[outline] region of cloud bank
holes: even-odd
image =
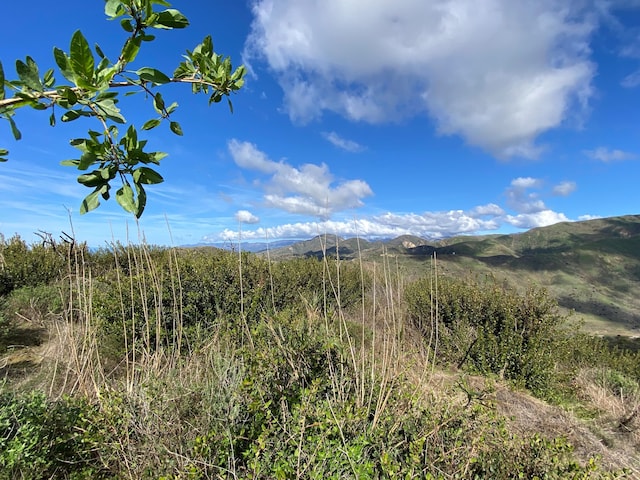
[[[307,238],[326,233],[335,234],[346,237],[386,238],[409,234],[431,239],[437,239],[466,234],[480,234],[494,232],[505,226],[523,229],[546,226],[556,223],[570,220],[565,214],[548,209],[542,198],[543,195],[568,195],[576,188],[575,183],[566,181],[552,186],[547,194],[543,192],[545,185],[541,179],[526,177],[520,177],[513,180],[504,193],[510,213],[500,206],[493,203],[477,206],[469,210],[457,210],[416,213],[395,213],[389,212],[351,220],[334,220],[288,223],[272,227],[264,227],[242,231],[243,240],[286,239],[296,239]],[[225,228],[221,233],[207,236],[203,241],[234,241],[238,239],[239,232]]]

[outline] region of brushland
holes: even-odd
[[[0,370],[4,379],[0,387],[0,478],[155,478],[160,479],[261,478],[496,478],[633,478],[640,473],[640,354],[582,330],[559,308],[555,297],[515,266],[528,255],[526,236],[506,246],[506,238],[454,239],[435,247],[411,245],[406,237],[377,251],[362,240],[342,241],[319,239],[321,253],[286,259],[207,248],[170,248],[116,244],[99,251],[46,237],[44,243],[30,246],[17,237],[0,242]],[[514,264],[498,262],[496,248],[511,249]],[[567,233],[579,258],[591,251]],[[594,275],[602,265],[596,253],[586,265]],[[547,235],[547,249],[562,248],[552,240],[565,234]],[[617,269],[610,268],[610,288],[615,290]],[[486,256],[464,254],[463,245]]]
[[[596,335],[611,337],[640,337],[640,260],[640,215],[630,215],[577,222],[560,223],[548,227],[536,228],[520,234],[454,237],[439,241],[431,241],[408,235],[388,241],[369,242],[362,239],[339,239],[337,248],[335,237],[327,240],[327,253],[336,257],[336,247],[342,260],[357,259],[360,254],[367,260],[374,261],[382,255],[390,256],[407,278],[416,279],[430,269],[430,258],[437,253],[440,271],[445,276],[457,278],[492,276],[513,286],[524,288],[535,285],[546,288],[564,313],[571,313],[572,320],[583,324],[582,329]],[[270,251],[272,258],[322,257],[321,237]]]

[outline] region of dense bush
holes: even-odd
[[[47,284],[58,278],[67,271],[67,255],[64,247],[54,248],[48,245],[40,244],[29,245],[17,235],[7,240],[0,235],[0,296],[7,294],[16,288],[27,286],[35,286]]]
[[[38,479],[61,478],[85,479],[110,477],[101,460],[101,456],[108,458],[109,446],[98,420],[100,416],[97,409],[82,399],[67,398],[56,401],[48,401],[44,394],[36,392],[26,395],[17,395],[1,389],[0,394],[0,480],[10,480],[21,478]]]
[[[337,263],[326,265],[316,259],[294,260],[269,264],[266,259],[246,253],[242,255],[242,296],[241,292],[239,259],[237,254],[217,249],[154,250],[150,253],[141,248],[118,251],[117,266],[92,279],[93,287],[92,297],[93,313],[102,326],[102,334],[107,335],[102,345],[123,345],[124,323],[131,339],[134,334],[149,344],[150,349],[155,345],[168,345],[174,341],[177,327],[188,338],[194,330],[202,328],[214,331],[223,324],[241,335],[260,324],[262,318],[284,310],[301,314],[306,313],[306,303],[316,299],[325,299],[328,312],[357,305],[361,298],[362,284],[359,272],[354,265],[344,264],[340,266],[340,289],[333,292],[331,282],[336,283],[338,278]],[[100,252],[101,264],[105,266],[104,253]]]
[[[442,278],[435,293],[430,280],[422,279],[408,286],[406,293],[407,307],[411,321],[422,331],[426,338],[435,340],[437,332],[440,358],[461,367],[468,366],[477,372],[497,374],[537,393],[544,393],[551,385],[556,358],[554,350],[558,329],[564,319],[558,312],[556,302],[542,289],[530,288],[523,294],[492,279],[481,281],[464,281]]]

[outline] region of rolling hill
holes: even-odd
[[[414,236],[404,236],[393,240],[372,242],[362,239],[343,239],[333,236],[319,237],[270,251],[273,259],[297,256],[337,256],[345,260],[361,258],[369,262],[381,261],[381,255],[393,256],[395,262],[409,278],[415,278],[427,272],[431,265],[431,258],[435,252],[440,273],[453,276],[490,275],[523,288],[532,284],[547,288],[563,309],[574,312],[573,319],[584,322],[584,328],[596,334],[640,336],[640,214],[575,222],[566,222],[510,235],[463,236],[432,242]]]

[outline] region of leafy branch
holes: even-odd
[[[193,94],[202,93],[209,96],[208,104],[220,102],[226,96],[232,113],[233,107],[229,96],[243,87],[245,71],[243,65],[233,70],[231,60],[214,53],[212,38],[208,36],[192,50],[187,50],[183,60],[170,76],[151,66],[129,71],[128,66],[137,58],[143,43],[153,41],[156,37],[148,33],[149,29],[173,30],[189,26],[188,19],[164,0],[105,0],[105,13],[110,20],[119,19],[121,27],[129,34],[121,49],[117,60],[113,63],[96,43],[94,54],[82,32],[78,30],[72,36],[68,53],[56,47],[53,53],[58,72],[67,82],[60,84],[56,82],[54,69],[49,69],[41,76],[38,66],[32,57],[16,61],[17,80],[7,80],[0,61],[0,118],[8,121],[15,140],[20,140],[22,135],[14,119],[15,112],[20,108],[29,107],[38,110],[50,110],[49,123],[54,127],[58,118],[63,122],[71,122],[83,117],[95,118],[101,127],[96,130],[88,130],[88,137],[72,139],[70,143],[81,152],[79,158],[63,161],[61,165],[72,166],[83,172],[76,180],[92,190],[82,201],[80,212],[85,213],[99,207],[100,199],[109,200],[113,180],[118,179],[121,185],[115,194],[117,202],[127,211],[140,218],[146,205],[146,192],[144,186],[163,182],[163,178],[151,165],[158,165],[167,153],[146,151],[147,140],[139,140],[136,128],[130,124],[122,136],[117,125],[126,125],[127,121],[118,107],[118,89],[130,89],[125,94],[145,93],[147,98],[152,98],[156,115],[142,125],[141,130],[151,130],[167,119],[171,131],[177,135],[184,135],[180,123],[170,118],[179,105],[174,102],[168,105],[157,88],[170,83],[190,84]],[[0,162],[7,161],[8,150],[0,148]],[[58,116],[56,109],[64,111]]]

